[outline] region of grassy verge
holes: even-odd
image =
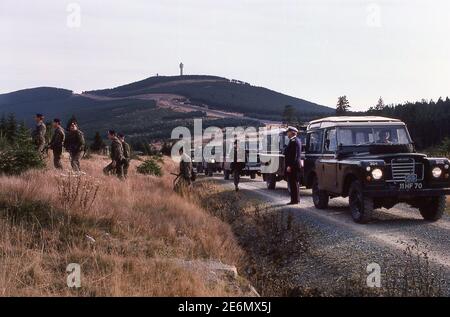
[[[163,167],[164,174],[162,178],[136,174],[136,162],[131,165],[129,179],[123,182],[113,177],[104,176],[101,171],[108,161],[105,157],[93,156],[90,160],[82,160],[82,167],[88,176],[76,177],[61,174],[52,169],[40,171],[30,171],[18,177],[0,176],[0,296],[7,296],[178,296],[237,296],[246,295],[240,283],[231,283],[225,278],[212,277],[206,273],[210,263],[224,263],[239,267],[243,253],[228,225],[204,211],[200,207],[173,193],[170,172],[176,170],[172,162],[166,162]],[[66,283],[67,275],[66,268],[69,263],[81,264],[81,289],[69,289]],[[63,163],[68,166],[67,158]]]

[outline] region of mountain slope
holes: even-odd
[[[210,108],[233,112],[239,112],[251,117],[279,119],[286,105],[291,105],[295,107],[299,115],[309,117],[319,116],[333,113],[334,109],[323,106],[301,99],[285,95],[265,88],[252,86],[250,84],[220,77],[196,75],[198,76],[176,76],[168,77],[162,76],[149,78],[141,81],[111,89],[93,91],[85,92],[94,95],[113,97],[129,97],[150,94],[159,94],[163,93],[180,95],[188,98],[191,103],[205,106]]]
[[[257,121],[244,118],[206,118],[206,113],[201,111],[181,112],[175,111],[169,107],[157,107],[157,101],[152,99],[116,98],[93,98],[89,96],[73,94],[70,90],[66,90],[55,88],[41,87],[32,89],[23,90],[11,93],[0,95],[0,116],[13,113],[17,119],[22,120],[30,127],[34,126],[34,117],[36,113],[42,113],[46,116],[45,121],[49,122],[56,117],[62,119],[64,123],[73,115],[75,115],[87,139],[92,139],[97,131],[106,137],[106,131],[113,129],[125,133],[137,149],[145,142],[154,140],[169,139],[173,129],[178,126],[192,127],[194,118],[204,118],[204,127],[213,126],[223,127],[227,126],[250,125],[260,125]]]

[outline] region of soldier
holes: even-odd
[[[49,149],[52,149],[53,153],[53,155],[54,167],[58,169],[63,169],[61,162],[61,159],[63,147],[65,139],[65,134],[64,130],[61,126],[61,120],[56,118],[53,121],[54,132],[50,142],[48,146]]]
[[[36,125],[36,126],[32,134],[33,141],[40,156],[42,157],[42,155],[46,145],[45,134],[46,136],[46,126],[44,122],[43,123],[44,117],[43,115],[38,113],[35,117]]]
[[[288,127],[287,135],[290,140],[284,152],[287,178],[290,188],[291,201],[287,205],[294,205],[299,203],[299,185],[298,183],[301,170],[301,141],[297,136],[298,130],[294,127]]]
[[[125,138],[124,134],[119,134],[118,137],[122,144],[123,150],[124,159],[123,164],[123,173],[125,178],[127,178],[129,165],[130,165],[131,157],[131,149],[130,145],[126,142],[125,143]]]
[[[80,161],[81,157],[85,144],[84,134],[80,131],[76,122],[72,122],[69,128],[68,133],[66,137],[65,146],[66,150],[70,153],[70,160],[72,169],[76,172],[81,172]]]
[[[178,176],[178,181],[175,185],[175,191],[180,191],[183,187],[187,187],[191,185],[192,177],[193,176],[192,161],[190,157],[185,153],[183,148],[182,146],[179,150],[180,158],[180,172]]]
[[[233,151],[233,162],[231,168],[232,170],[234,183],[236,192],[239,191],[240,173],[241,175],[242,170],[245,166],[245,162],[243,162],[239,159],[238,154],[238,148],[239,144],[237,139],[234,140]]]
[[[124,153],[122,143],[118,138],[114,130],[110,130],[108,133],[108,139],[111,140],[111,156],[112,162],[105,167],[103,171],[106,175],[110,175],[114,171],[119,179],[123,179],[123,171]]]

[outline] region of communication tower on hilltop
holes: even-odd
[[[180,76],[183,76],[183,72],[184,64],[181,62],[179,66],[180,68]]]

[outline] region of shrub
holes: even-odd
[[[0,174],[13,175],[18,175],[30,169],[35,168],[43,168],[45,165],[43,161],[40,157],[38,153],[33,148],[29,147],[14,147],[10,148],[7,148],[1,151],[0,152]]]
[[[162,176],[162,170],[160,166],[155,159],[151,158],[146,160],[143,163],[137,167],[137,172],[142,174],[149,175],[154,175],[160,177]]]

